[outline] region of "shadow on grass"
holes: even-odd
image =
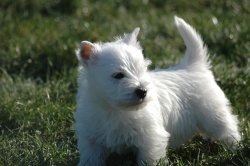
[[[5,111],[3,107],[2,110],[0,112],[1,116],[0,117],[0,129],[3,130],[12,130],[18,128],[18,125],[15,119],[11,113],[12,112],[6,111]]]

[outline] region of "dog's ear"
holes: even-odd
[[[84,61],[89,60],[92,55],[93,55],[94,46],[95,45],[90,42],[86,41],[82,41],[81,43],[79,55]]]
[[[87,61],[90,60],[93,55],[94,49],[95,49],[95,45],[93,43],[86,41],[82,41],[80,45],[80,49],[79,49],[76,51],[77,57],[80,63],[82,64],[86,64]]]
[[[123,42],[129,45],[132,45],[136,47],[141,48],[141,47],[138,41],[137,42],[137,37],[139,33],[140,29],[139,27],[135,28],[131,33],[127,34],[125,34],[122,40]]]

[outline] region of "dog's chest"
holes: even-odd
[[[144,131],[147,130],[145,124],[141,123],[145,123],[139,119],[136,120],[132,119],[125,119],[124,116],[121,120],[120,118],[122,117],[109,117],[109,119],[99,121],[99,123],[96,127],[98,132],[93,134],[96,143],[97,143],[102,145],[111,151],[116,151],[114,152],[122,153],[126,151],[132,147],[136,147],[138,145],[138,141],[142,138],[143,134]]]

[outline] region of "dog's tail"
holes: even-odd
[[[210,67],[210,63],[208,60],[208,58],[207,49],[202,40],[200,36],[193,27],[188,24],[182,19],[176,16],[175,17],[175,23],[178,29],[178,30],[182,37],[185,43],[186,47],[186,52],[184,57],[181,62],[181,65],[186,68],[198,68],[196,67],[208,68]]]

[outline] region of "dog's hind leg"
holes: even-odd
[[[226,106],[222,106],[216,107],[213,110],[209,109],[200,112],[200,113],[197,118],[198,129],[209,137],[213,139],[217,139],[221,140],[229,146],[237,144],[238,141],[240,141],[241,137],[238,130],[238,121],[236,116],[231,113],[231,111],[230,107],[225,105]]]

